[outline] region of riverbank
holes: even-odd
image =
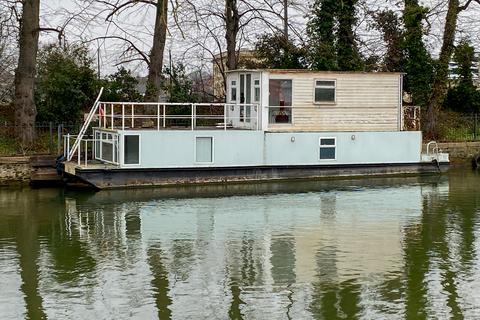
[[[29,184],[33,181],[40,180],[48,181],[52,182],[61,180],[61,177],[57,175],[54,167],[55,163],[55,156],[49,155],[36,155],[34,156],[18,156],[0,157],[0,185],[8,185]]]
[[[439,149],[449,154],[450,158],[451,164],[455,165],[458,164],[470,163],[473,157],[480,154],[480,141],[471,141],[469,142],[446,142],[438,143]],[[424,151],[426,148],[424,144]]]

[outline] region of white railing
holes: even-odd
[[[99,160],[100,162],[115,165],[119,165],[119,153],[118,138],[107,140],[93,136],[83,136],[81,140],[78,140],[79,135],[72,135],[68,134],[64,136],[64,155],[65,159],[73,159],[76,155],[76,161],[79,166],[81,165],[87,167],[90,160],[90,163],[95,160]],[[108,157],[104,157],[106,153],[102,150],[105,144],[111,145],[111,151]],[[79,141],[78,147],[74,153],[70,153],[74,150],[70,148],[72,142]]]
[[[204,103],[165,103],[125,102],[100,102],[98,109],[99,128],[115,130],[120,130],[141,129],[148,130],[179,129],[186,128],[191,130],[200,129],[237,129],[260,130],[261,120],[260,122],[261,111],[257,104]]]

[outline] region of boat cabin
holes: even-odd
[[[227,72],[227,103],[238,105],[247,104],[259,105],[260,115],[255,107],[252,111],[248,106],[235,109],[231,114],[233,124],[237,126],[243,122],[261,120],[261,128],[266,131],[399,131],[403,129],[402,104],[402,85],[403,75],[399,73],[324,72],[300,70],[243,70]]]

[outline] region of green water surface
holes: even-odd
[[[422,177],[363,179],[347,181],[297,182],[232,186],[104,191],[98,193],[65,191],[57,189],[0,188],[0,319],[305,319],[480,319],[480,174],[467,169],[456,169],[445,175]]]

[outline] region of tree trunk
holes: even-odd
[[[237,37],[239,29],[239,22],[240,18],[237,5],[237,0],[226,0],[225,5],[225,13],[226,33],[225,35],[227,47],[227,60],[226,65],[229,70],[233,70],[237,68],[238,62],[236,51]]]
[[[459,0],[449,0],[446,18],[442,45],[439,57],[431,98],[427,106],[425,124],[424,130],[427,137],[431,138],[435,138],[437,134],[436,129],[438,113],[447,91],[449,62],[454,50],[454,42],[457,24],[457,20],[459,9]]]
[[[283,13],[284,15],[283,20],[283,24],[284,30],[283,30],[286,41],[288,44],[289,36],[289,31],[288,12],[288,0],[283,0],[283,4],[284,8]]]
[[[36,137],[35,130],[35,120],[37,113],[34,98],[34,91],[39,32],[39,14],[40,0],[23,0],[23,4],[19,42],[19,54],[18,65],[15,74],[15,96],[14,100],[15,114],[16,136],[20,143],[25,146],[33,143]]]
[[[145,96],[145,101],[150,102],[154,102],[159,101],[161,91],[163,62],[167,28],[168,0],[157,0],[156,16],[152,48],[150,53],[148,78],[147,83],[147,88]]]

